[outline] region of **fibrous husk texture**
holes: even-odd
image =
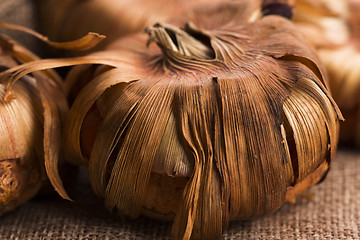
[[[360,34],[360,17],[359,13],[360,9],[360,2],[355,0],[337,1],[328,0],[314,1],[299,0],[295,8],[294,21],[299,28],[313,45],[316,50],[328,73],[330,85],[334,98],[343,112],[346,121],[341,124],[340,138],[342,143],[354,146],[360,146],[360,127],[359,123],[360,109],[360,97],[359,99],[360,83],[359,61],[360,59],[360,42],[359,38]]]
[[[55,72],[48,70],[44,72],[35,72],[31,75],[24,76],[15,84],[9,84],[11,70],[18,68],[20,64],[37,60],[39,58],[18,43],[0,34],[0,150],[0,214],[7,212],[24,203],[37,194],[41,187],[46,185],[47,177],[46,171],[50,172],[49,179],[57,179],[59,184],[54,186],[58,190],[63,188],[60,178],[57,173],[51,175],[49,168],[57,169],[60,152],[61,134],[60,128],[67,110],[67,105],[60,78]],[[1,27],[7,25],[1,22]],[[66,197],[66,193],[61,196]]]
[[[117,41],[106,50],[75,60],[90,63],[74,68],[67,78],[67,91],[72,97],[72,104],[65,130],[65,141],[68,153],[74,163],[88,165],[91,184],[96,194],[103,198],[108,208],[136,218],[146,208],[147,190],[155,175],[184,180],[176,207],[172,232],[173,239],[218,239],[231,219],[249,219],[274,212],[284,203],[320,180],[324,176],[335,153],[338,134],[338,121],[342,116],[330,94],[322,66],[316,56],[305,43],[304,38],[290,22],[281,17],[269,16],[254,22],[219,24],[195,20],[181,28],[166,24],[158,24],[147,28],[146,32]],[[75,89],[79,81],[87,83],[80,91]],[[88,65],[95,62],[101,65]]]

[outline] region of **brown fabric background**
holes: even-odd
[[[37,29],[37,24],[34,16],[35,8],[33,2],[35,0],[0,0],[0,21],[12,23],[17,24],[28,27],[33,29]],[[29,35],[18,31],[8,30],[4,29],[0,29],[0,33],[8,35],[33,51],[38,54],[40,54],[40,50],[39,45],[44,46],[40,41]]]
[[[232,222],[224,235],[224,239],[335,239],[360,239],[360,152],[352,150],[341,149],[333,163],[332,168],[326,179],[312,189],[307,195],[300,199],[293,205],[285,205],[275,214],[251,221],[245,222]],[[169,239],[171,223],[159,221],[144,217],[134,220],[122,219],[113,215],[103,208],[103,203],[93,195],[85,181],[79,183],[75,197],[75,202],[69,202],[56,197],[50,198],[36,198],[12,212],[0,217],[0,239],[18,240],[22,239],[43,240],[57,239],[62,240],[79,239],[83,240],[98,239],[123,239],[127,240],[144,239],[157,239],[162,240]]]

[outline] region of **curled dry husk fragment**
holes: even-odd
[[[79,66],[72,69],[66,80],[66,91],[72,104],[65,126],[65,146],[70,161],[88,166],[90,179],[94,192],[104,200],[107,208],[134,218],[143,213],[157,218],[173,220],[172,235],[173,239],[220,239],[230,220],[250,219],[272,213],[321,180],[327,172],[336,150],[338,134],[338,120],[343,118],[330,94],[322,66],[291,22],[279,16],[267,16],[249,23],[250,15],[243,13],[232,20],[224,20],[220,11],[214,11],[211,19],[205,17],[208,10],[197,14],[182,28],[168,24],[156,24],[142,33],[116,41],[104,51],[77,58],[39,61],[23,65],[22,70],[64,66],[72,64]]]
[[[3,35],[0,35],[0,214],[10,211],[34,197],[41,189],[43,193],[48,193],[49,180],[62,197],[70,199],[64,189],[59,173],[60,172],[70,180],[74,180],[75,176],[68,175],[76,173],[73,167],[69,167],[62,161],[61,132],[68,108],[64,90],[63,80],[52,70],[46,70],[32,73],[32,75],[21,76],[16,79],[16,75],[11,74],[21,68],[20,64],[33,62],[39,60],[37,56],[17,42]],[[50,41],[43,36],[29,29],[16,25],[0,22],[0,28],[4,28],[21,31],[35,36],[55,47],[69,49],[90,47],[98,42],[102,37],[95,34],[90,34],[79,40],[68,43],[59,43]]]
[[[360,61],[360,1],[352,0],[336,1],[338,0],[326,0],[316,1],[298,0],[294,13],[294,21],[316,50],[328,73],[330,85],[334,98],[343,113],[346,120],[341,124],[340,141],[345,144],[360,146]]]

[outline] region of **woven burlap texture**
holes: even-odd
[[[22,25],[32,29],[36,29],[37,28],[35,12],[35,8],[33,2],[35,0],[0,0],[0,21],[16,24]],[[12,30],[0,29],[0,34],[5,34],[20,42],[25,46],[38,54],[40,50],[38,46],[40,41],[29,35],[21,32]]]
[[[248,222],[232,222],[229,227],[224,233],[224,239],[340,239],[360,239],[360,152],[348,150],[340,150],[326,179],[315,187],[306,195],[299,199],[296,204],[283,206],[279,211],[272,215]],[[135,220],[121,219],[108,212],[103,206],[102,202],[93,195],[87,185],[83,183],[78,187],[74,202],[70,202],[56,198],[36,198],[12,212],[0,217],[0,239],[19,240],[27,239],[38,240],[46,240],[55,239],[64,240],[77,239],[81,240],[100,239],[122,239],[126,240],[147,239],[162,240],[169,239],[171,224],[143,217]]]

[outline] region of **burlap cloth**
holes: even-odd
[[[360,239],[360,152],[342,149],[338,153],[331,170],[326,179],[311,190],[307,195],[300,199],[293,205],[284,205],[279,211],[272,215],[248,222],[232,222],[224,235],[224,239]],[[79,183],[74,203],[57,198],[36,198],[12,212],[0,217],[0,239],[31,239],[35,240],[56,239],[68,240],[73,239],[124,239],[128,240],[143,239],[169,239],[171,224],[143,217],[135,220],[123,219],[112,214],[103,208],[103,203],[94,196],[85,181]]]
[[[34,18],[35,7],[32,0],[0,0],[0,21],[2,21],[20,25],[35,29],[37,28],[37,22],[35,16]],[[5,34],[20,42],[25,46],[38,54],[41,54],[40,47],[44,46],[40,41],[29,35],[18,31],[0,29],[0,34]]]

